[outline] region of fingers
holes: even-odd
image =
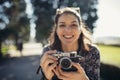
[[[71,72],[73,71],[69,72],[63,71],[60,66],[58,66],[54,69],[53,70],[55,74],[56,74],[59,79],[67,80],[74,79],[75,77],[75,80],[77,76],[79,78],[80,77],[81,79],[82,75],[86,76],[84,75],[85,73],[83,69],[80,65],[79,63],[74,63],[73,61],[72,65],[76,68],[77,68],[78,71],[73,72],[75,71]]]
[[[48,71],[52,71],[57,65],[57,63],[54,63],[52,64],[45,69]]]
[[[46,67],[50,66],[56,63],[57,62],[51,59],[48,59],[44,62],[45,63],[40,66]]]
[[[73,76],[76,72],[71,72],[73,71],[69,72],[63,71],[59,65],[58,69],[60,74],[66,76],[64,77],[69,77]]]
[[[53,50],[45,52],[41,59],[40,64],[40,65],[44,72],[51,72],[52,68],[53,70],[57,64],[57,58],[51,55],[52,54],[56,53],[56,50]]]
[[[55,68],[57,69],[53,69],[54,73],[56,74],[58,78],[64,80],[68,80],[72,79],[72,77],[77,73],[75,72],[67,72],[60,69],[62,68],[58,66],[58,67]]]
[[[51,79],[54,74],[52,70],[57,66],[57,58],[51,55],[57,52],[54,50],[49,50],[51,51],[46,51],[42,57],[41,56],[40,65],[41,67],[43,72],[45,75],[47,79]]]
[[[41,59],[40,63],[41,67],[45,62],[46,64],[46,61],[51,62],[50,60],[52,60],[56,61],[57,59],[57,58],[49,54],[53,54],[56,53],[56,50],[51,51],[53,50],[49,51],[48,51],[45,53],[44,54]]]
[[[76,69],[77,67],[78,72],[83,73],[85,73],[84,69],[81,67],[79,63],[76,63],[72,62],[72,64]]]
[[[66,80],[66,77],[60,73],[59,68],[55,68],[54,70],[53,68],[53,72],[57,75],[58,78],[64,80],[65,79]]]

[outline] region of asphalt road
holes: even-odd
[[[37,75],[36,72],[39,65],[40,56],[40,52],[42,48],[41,47],[40,45],[38,48],[38,44],[25,44],[24,47],[23,52],[23,56],[15,55],[19,53],[15,53],[17,52],[13,50],[10,51],[14,52],[15,56],[14,54],[14,57],[12,52],[12,57],[5,59],[1,61],[0,62],[0,80],[38,80],[40,79],[40,75]]]
[[[36,56],[32,56],[18,57],[14,58],[6,59],[1,62],[0,63],[0,80],[39,80],[40,76],[41,75],[37,75],[36,72],[37,69],[39,65],[39,59],[40,59],[39,55],[34,55]]]

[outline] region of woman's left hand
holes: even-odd
[[[72,65],[77,68],[77,71],[75,72],[68,72],[62,71],[60,66],[56,67],[57,68],[53,70],[55,74],[56,74],[59,79],[66,80],[89,80],[86,74],[85,73],[84,69],[81,67],[79,63],[76,63],[72,62]]]

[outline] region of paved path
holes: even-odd
[[[23,56],[36,55],[40,55],[42,50],[42,44],[38,43],[26,43],[23,45],[23,49],[22,54]],[[14,48],[13,46],[10,46],[10,50],[7,52],[9,53],[11,57],[20,57],[21,55],[21,53],[15,49]]]
[[[15,51],[13,50],[10,51],[13,52],[12,54],[11,52],[12,56],[12,58],[9,58],[4,60],[0,62],[0,80],[39,80],[40,76],[36,74],[36,71],[39,65],[40,54],[41,52],[42,46],[41,48],[40,44],[33,43],[29,43],[24,45],[23,56],[21,57],[20,55],[15,55],[17,54],[19,54]],[[15,54],[14,56],[13,53]],[[16,52],[16,54],[14,53]]]

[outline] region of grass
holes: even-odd
[[[2,45],[2,55],[5,56],[8,52],[10,49],[14,49],[15,51],[16,47],[13,45]]]
[[[4,46],[3,45],[2,50],[3,55],[4,55],[8,52],[9,48],[8,46]]]
[[[100,49],[101,61],[101,62],[115,65],[119,67],[120,67],[120,46],[114,46],[102,45],[98,45],[99,49]]]

